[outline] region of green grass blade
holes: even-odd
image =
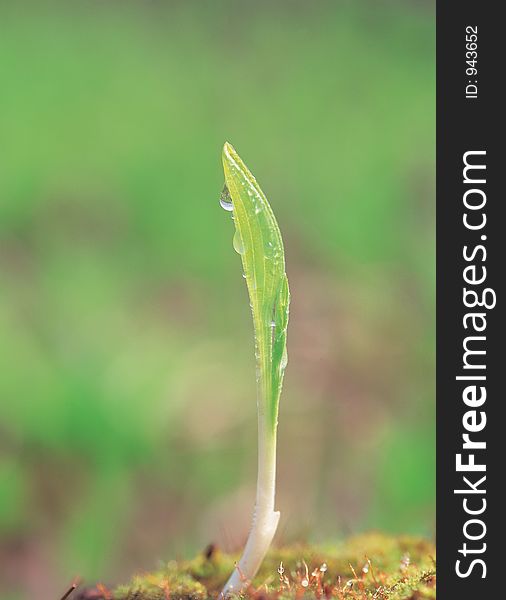
[[[264,418],[271,433],[275,435],[277,424],[279,401],[287,359],[286,340],[289,309],[289,291],[285,268],[284,248],[279,228],[273,212],[265,196],[254,177],[231,145],[226,142],[223,149],[223,163],[225,178],[225,187],[221,202],[228,209],[232,208],[235,227],[234,247],[241,257],[253,315],[257,368],[257,381],[259,388],[259,417]]]
[[[286,340],[289,306],[289,291],[285,268],[284,250],[280,231],[270,205],[255,179],[231,145],[226,143],[223,149],[223,162],[225,177],[225,186],[219,203],[226,209],[232,210],[235,227],[234,247],[241,256],[244,274],[248,289],[254,324],[258,397],[258,464],[257,493],[252,525],[243,554],[236,568],[223,588],[222,599],[241,592],[256,574],[275,535],[280,515],[275,509],[276,436],[279,402],[284,372],[287,362]]]

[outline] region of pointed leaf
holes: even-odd
[[[279,228],[273,212],[265,196],[254,177],[231,145],[226,143],[223,150],[223,163],[226,187],[221,199],[221,205],[228,209],[232,208],[235,227],[234,248],[240,253],[251,304],[254,324],[260,414],[265,416],[274,433],[276,429],[279,401],[287,359],[286,338],[289,308],[289,291],[285,268],[284,248]]]

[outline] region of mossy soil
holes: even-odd
[[[419,600],[436,598],[435,549],[433,543],[423,539],[412,537],[396,537],[375,533],[350,538],[340,543],[315,546],[301,544],[271,549],[259,572],[243,596],[261,599],[275,599],[336,598],[340,600],[370,599],[385,600]],[[76,597],[110,600],[172,600],[179,599],[204,600],[218,597],[221,588],[234,568],[239,556],[224,554],[218,548],[211,547],[190,561],[171,561],[157,571],[135,575],[127,584],[110,589],[102,585],[84,591]]]

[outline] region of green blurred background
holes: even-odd
[[[278,506],[282,513],[278,542],[330,540],[369,528],[432,535],[434,521],[434,9],[432,2],[385,1],[325,2],[77,2],[2,3],[0,25],[0,563],[1,599],[57,599],[74,573],[112,583],[169,558],[192,555],[213,540],[226,550],[239,548],[248,532],[256,475],[256,418],[252,324],[239,258],[232,248],[233,224],[217,202],[223,183],[220,155],[224,140],[232,142],[260,181],[278,217],[284,237],[292,295],[288,365],[280,413]]]

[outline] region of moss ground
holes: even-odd
[[[317,546],[295,545],[272,549],[266,558],[259,573],[243,596],[261,600],[271,599],[282,600],[287,599],[334,598],[341,600],[359,600],[366,599],[389,600],[436,599],[435,547],[431,542],[420,538],[386,536],[377,532],[352,538],[340,543]],[[182,599],[203,600],[217,597],[222,586],[233,569],[237,556],[224,554],[211,546],[204,553],[189,561],[177,562],[173,561],[156,571],[135,575],[130,582],[110,590],[101,585],[84,591],[77,597],[82,599],[127,600],[169,600]]]

